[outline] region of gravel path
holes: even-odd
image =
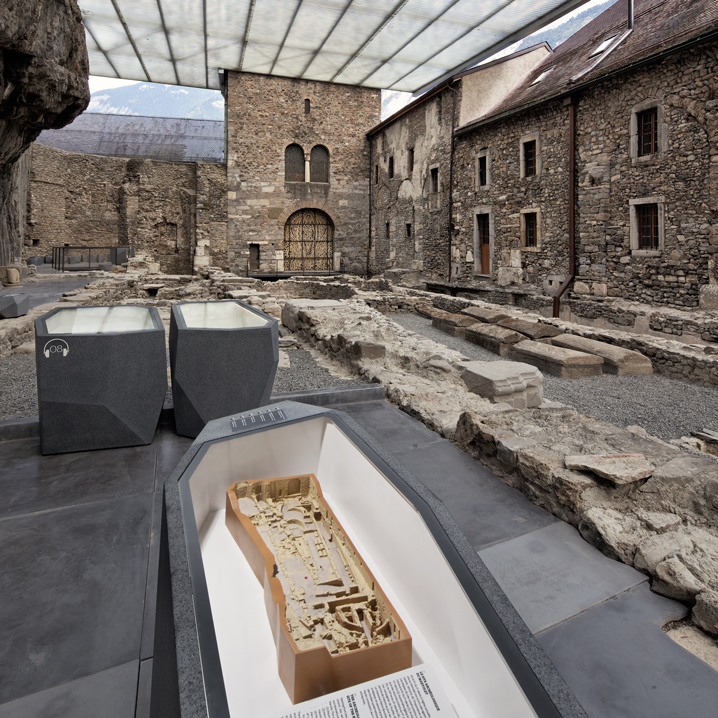
[[[330,374],[328,370],[318,365],[309,351],[299,348],[290,348],[285,350],[290,358],[290,369],[278,368],[273,390],[277,393],[282,392],[335,387],[362,384],[360,380],[338,378]]]
[[[38,416],[35,364],[35,354],[16,355],[0,358],[0,420]],[[326,388],[359,384],[360,380],[350,380],[334,377],[324,368],[319,366],[307,350],[296,348],[286,350],[290,358],[290,368],[278,368],[273,391],[280,392]],[[171,391],[168,391],[167,399],[171,401]]]
[[[639,425],[651,434],[667,440],[689,435],[692,430],[711,429],[718,432],[718,388],[706,387],[656,374],[619,376],[609,375],[573,380],[563,379],[544,373],[544,392],[545,398],[572,406],[581,413],[599,418],[618,426]],[[393,314],[390,318],[405,328],[414,331],[463,354],[472,360],[495,361],[502,358],[460,337],[453,337],[432,326],[430,320],[415,314]]]

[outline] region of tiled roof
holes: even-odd
[[[71,152],[124,157],[140,157],[159,160],[185,162],[197,161],[222,162],[224,149],[224,125],[223,121],[152,117],[91,113],[84,113],[64,129],[43,131],[37,139],[38,143]]]
[[[619,0],[613,5],[564,42],[540,65],[531,72],[522,84],[486,115],[463,126],[467,129],[473,125],[506,115],[565,93],[639,62],[645,61],[718,30],[718,0],[635,0],[634,31],[592,71],[584,75],[573,85],[570,79],[585,70],[600,56],[589,57],[603,41],[627,30],[626,0]],[[539,83],[532,84],[539,76],[553,68]]]

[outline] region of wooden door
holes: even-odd
[[[481,274],[489,275],[491,272],[490,234],[489,227],[489,214],[479,214],[477,218],[478,237],[479,241],[481,257]]]

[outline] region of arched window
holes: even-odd
[[[290,182],[305,182],[305,164],[304,153],[302,147],[296,144],[291,144],[285,148],[285,181]]]
[[[303,209],[291,214],[285,226],[283,247],[285,271],[315,271],[322,272],[331,271],[333,267],[333,234],[334,226],[329,216],[320,210],[310,209]]]
[[[321,145],[317,145],[311,149],[310,164],[310,181],[328,183],[329,181],[329,152],[327,148]]]

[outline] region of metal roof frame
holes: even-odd
[[[87,33],[91,72],[96,75],[121,77],[125,79],[219,89],[219,70],[238,71],[420,93],[491,55],[583,4],[588,0],[368,0],[154,0],[79,0]]]

